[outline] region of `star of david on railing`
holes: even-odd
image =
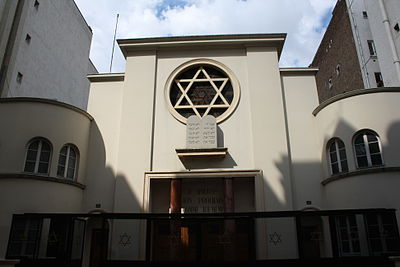
[[[203,117],[209,114],[210,110],[213,108],[229,108],[230,105],[227,100],[222,93],[222,92],[226,85],[229,81],[229,78],[215,77],[211,77],[207,71],[204,67],[200,66],[192,78],[186,79],[175,79],[174,81],[179,89],[181,93],[181,95],[178,100],[174,106],[175,109],[192,109],[195,114],[200,117]],[[212,99],[209,103],[195,104],[189,96],[190,91],[197,90],[192,93],[199,96],[200,98],[203,97],[203,101],[206,102],[212,97]],[[196,90],[196,83],[209,83],[214,90],[216,95],[212,96],[211,92],[207,89],[202,90],[200,89]],[[219,104],[215,104],[219,98],[223,103]],[[204,113],[199,112],[199,109],[205,109]],[[182,103],[185,98],[187,104]],[[198,95],[202,93],[202,96]],[[185,88],[185,83],[187,85]]]
[[[127,245],[131,245],[131,235],[126,234],[128,233],[124,233],[120,235],[120,237],[119,244],[123,246],[124,247],[129,246]]]

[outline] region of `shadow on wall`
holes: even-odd
[[[229,168],[233,168],[238,165],[228,152],[226,156],[223,158],[217,158],[210,159],[209,157],[193,158],[188,158],[186,159],[182,158],[181,161],[185,168],[185,169],[189,170],[216,169],[220,168],[224,169]]]
[[[387,142],[386,146],[383,147],[384,154],[388,153],[389,155],[393,155],[393,160],[397,160],[397,162],[393,162],[393,163],[396,167],[400,167],[400,138],[400,121],[394,122],[396,123],[391,124],[389,128],[388,129],[386,139],[387,137]],[[392,161],[391,159],[390,164]]]
[[[119,200],[122,195],[125,202],[132,206],[131,212],[137,212],[142,210],[140,202],[141,196],[136,196],[130,187],[128,181],[128,177],[118,174],[116,174],[116,170],[111,167],[110,163],[116,164],[116,155],[113,155],[111,150],[107,155],[103,138],[100,130],[96,122],[92,120],[91,133],[89,144],[86,185],[83,207],[83,212],[99,211],[110,212],[114,212],[116,195],[117,192]],[[143,177],[136,177],[136,178],[143,182]],[[114,162],[111,162],[114,158]]]
[[[291,167],[290,172],[291,182],[284,181],[282,177],[279,181],[271,181],[268,177],[268,173],[264,173],[266,185],[264,191],[266,198],[266,210],[271,206],[283,205],[293,197],[293,210],[299,210],[310,207],[324,209],[359,208],[399,208],[395,201],[396,193],[392,191],[393,186],[400,186],[400,180],[396,181],[395,177],[400,178],[400,121],[395,121],[386,128],[382,128],[382,123],[368,118],[360,118],[360,121],[364,121],[364,127],[357,129],[344,119],[332,123],[330,127],[335,127],[332,135],[323,135],[314,141],[310,145],[319,145],[317,155],[308,157],[305,153],[303,144],[295,143],[291,139],[292,159],[283,154],[280,161],[275,163],[283,178],[288,170],[288,160]],[[354,136],[363,130],[369,130],[377,134],[381,144],[381,153],[383,160],[383,166],[370,166],[363,168],[358,168],[354,145]],[[331,171],[329,153],[327,145],[333,138],[337,138],[344,142],[348,167],[346,172],[333,175]],[[374,178],[385,179],[380,182],[373,183]],[[313,135],[316,133],[304,131],[304,135]],[[352,187],[345,190],[343,182]],[[327,181],[332,180],[323,186],[322,181]],[[275,194],[275,198],[267,197]],[[315,149],[311,146],[310,153]],[[334,181],[330,178],[340,178]],[[292,189],[291,195],[287,189]],[[337,191],[340,187],[341,192]],[[331,132],[328,128],[327,132]]]
[[[101,133],[95,120],[93,120],[91,126],[88,154],[85,185],[86,186],[83,203],[83,212],[89,212],[95,210],[100,210],[108,212],[112,212],[113,208],[113,200],[115,184],[115,176],[114,172],[111,168],[106,166],[106,153],[104,141]]]
[[[237,166],[237,164],[228,151],[227,155],[223,158],[219,158],[217,157],[213,158],[205,157],[186,158],[182,158],[181,161],[185,168],[185,169],[190,170],[212,169],[216,169],[220,168],[227,169],[233,168]],[[217,147],[222,148],[224,147],[224,133],[221,128],[217,124]]]
[[[95,120],[93,120],[91,126],[91,131],[89,143],[86,177],[85,185],[86,186],[83,203],[83,213],[106,213],[121,212],[119,207],[123,201],[125,207],[130,207],[123,212],[142,212],[143,208],[139,200],[143,197],[136,195],[129,185],[128,179],[137,179],[143,182],[143,177],[127,177],[116,173],[116,170],[111,167],[111,164],[116,164],[116,152],[110,151],[106,152],[106,148],[102,134]],[[137,253],[139,244],[136,241],[134,247],[130,248],[129,255],[117,255],[121,245],[121,238],[130,236],[132,242],[137,239],[139,229],[137,222],[128,220],[124,222],[120,220],[104,220],[100,218],[92,218],[87,221],[84,246],[83,259],[84,266],[97,266],[107,258],[118,257],[129,259],[138,259]],[[124,246],[124,250],[129,248]]]
[[[347,159],[349,167],[349,171],[357,170],[357,166],[355,153],[354,142],[355,135],[360,133],[364,130],[366,130],[376,134],[379,139],[381,148],[380,152],[381,152],[383,160],[383,167],[400,167],[400,158],[397,156],[400,149],[399,135],[400,137],[400,121],[396,121],[392,123],[386,128],[382,129],[382,124],[378,121],[373,121],[362,128],[356,129],[347,122],[341,119],[338,123],[332,136],[324,136],[323,147],[321,150],[323,162],[323,166],[329,163],[329,159],[327,156],[327,143],[333,138],[338,138],[344,142],[346,150]],[[360,121],[368,121],[368,118],[360,118]]]
[[[217,146],[220,147],[224,147],[224,133],[220,127],[221,126],[217,125]]]
[[[370,122],[364,123],[364,127],[357,129],[344,120],[340,120],[336,125],[335,130],[332,136],[324,136],[323,145],[321,148],[321,159],[322,175],[320,182],[329,178],[342,178],[345,180],[334,180],[329,184],[322,186],[322,191],[325,209],[352,208],[399,208],[397,196],[398,192],[392,189],[400,187],[400,156],[399,158],[400,144],[399,140],[400,132],[400,121],[395,121],[386,127],[382,127],[383,124],[379,121],[361,117],[359,121]],[[368,166],[362,167],[358,167],[354,139],[356,135],[361,134],[365,130],[377,135],[380,145],[380,153],[382,157],[382,164],[372,165],[369,161]],[[338,138],[344,143],[348,167],[348,171],[341,174],[332,175],[331,166],[327,144],[333,138]],[[372,150],[374,141],[369,139],[369,137],[364,137],[365,146],[360,149],[368,148],[371,152],[364,152],[370,155],[374,153]],[[334,195],[333,190],[340,190],[340,197]],[[346,185],[352,187],[345,189],[343,182],[347,181]],[[366,156],[370,159],[372,156]]]
[[[383,142],[382,151],[385,167],[400,167],[400,159],[397,155],[400,150],[400,145],[398,141],[400,134],[400,121],[393,122],[388,128],[382,128],[381,123],[361,118],[360,121],[372,121],[361,129],[355,129],[345,119],[333,124],[334,129],[332,136],[322,136],[321,142],[311,141],[312,145],[321,144],[315,157],[316,161],[301,161],[296,158],[291,158],[287,155],[283,155],[280,161],[275,163],[278,170],[277,176],[281,176],[280,180],[270,181],[269,174],[264,172],[264,180],[258,185],[263,187],[263,193],[265,198],[266,210],[286,210],[290,209],[299,210],[312,206],[324,209],[359,208],[395,208],[393,201],[396,197],[393,192],[393,187],[383,195],[382,190],[376,190],[368,185],[368,181],[377,178],[383,178],[357,174],[344,177],[349,182],[359,186],[348,191],[336,191],[342,188],[339,184],[348,185],[336,180],[325,186],[320,183],[324,180],[330,178],[328,158],[327,144],[331,138],[340,138],[345,144],[347,160],[350,172],[356,171],[356,163],[353,145],[353,136],[360,130],[369,129],[377,133]],[[101,209],[108,211],[120,211],[113,208],[119,203],[124,202],[124,207],[133,212],[143,211],[142,202],[143,192],[135,194],[130,185],[130,179],[138,179],[143,182],[143,177],[126,177],[118,174],[109,166],[105,149],[105,144],[97,124],[93,121],[89,148],[85,201],[85,207],[86,211],[96,210],[96,204],[101,204]],[[183,161],[185,168],[189,170],[234,168],[237,164],[229,153],[224,159],[214,160],[206,159],[202,160],[196,159]],[[273,234],[272,230],[279,229],[279,223],[269,227],[267,237]],[[387,183],[381,183],[379,187],[388,187],[399,183],[395,181]],[[125,232],[115,232],[116,239],[112,242],[119,242],[119,237],[123,237]],[[328,197],[340,199],[333,204],[325,202]],[[379,200],[373,205],[369,205],[369,201],[365,201],[366,197]],[[223,143],[223,133],[219,132],[219,144]],[[307,153],[307,151],[292,151],[292,154]],[[292,232],[284,232],[283,235],[290,236]],[[283,178],[292,176],[290,181]],[[296,144],[292,144],[292,149],[296,149]],[[399,171],[393,172],[398,176]],[[124,225],[119,228],[125,230]],[[330,191],[327,196],[327,187]],[[118,203],[113,202],[118,198]],[[130,225],[127,229],[133,229]],[[269,246],[270,250],[275,247]],[[347,206],[339,203],[349,204]]]
[[[384,163],[384,167],[400,167],[400,159],[397,155],[400,150],[400,145],[398,141],[400,134],[400,121],[393,122],[388,128],[382,129],[381,123],[373,121],[361,129],[356,129],[343,119],[334,124],[335,129],[332,136],[323,136],[318,149],[321,161],[302,161],[294,157],[290,158],[286,155],[282,156],[280,162],[275,163],[280,173],[280,180],[269,183],[268,173],[264,173],[264,193],[269,199],[268,206],[286,209],[290,206],[289,201],[294,203],[292,209],[301,209],[314,204],[322,208],[328,208],[323,202],[326,186],[321,185],[322,181],[331,177],[327,144],[333,138],[339,138],[345,143],[347,162],[350,173],[358,170],[356,162],[353,138],[356,133],[361,130],[371,130],[379,136],[382,143],[381,149]],[[129,204],[123,205],[133,212],[143,211],[142,202],[143,195],[137,195],[131,187],[127,177],[119,174],[109,166],[106,154],[104,141],[99,128],[93,120],[88,155],[86,187],[83,207],[85,212],[92,211],[97,209],[112,212],[115,206],[115,198]],[[187,170],[228,169],[236,168],[237,164],[229,153],[223,158],[194,158],[182,159],[183,164]],[[218,146],[222,148],[224,138],[222,130],[218,126]],[[139,179],[143,183],[143,177],[132,177],[128,179]],[[291,181],[286,181],[283,177],[291,177]],[[360,121],[368,121],[368,118],[360,118]],[[292,149],[296,149],[296,144],[291,144]],[[292,151],[293,156],[300,151]],[[354,174],[349,179],[360,174]],[[108,157],[114,157],[110,153]],[[291,173],[288,173],[290,165]],[[291,188],[292,192],[287,189]]]
[[[276,195],[275,199],[276,203],[271,202],[270,198],[266,206],[272,205],[285,207],[292,207],[288,209],[291,210],[302,210],[308,208],[314,208],[321,209],[321,192],[322,170],[321,163],[317,161],[311,162],[307,162],[291,161],[290,173],[286,177],[290,177],[290,181],[285,181],[281,178],[278,185],[269,184],[268,174],[264,174],[266,177],[266,182],[269,186],[265,186],[265,196]],[[283,156],[280,162],[275,163],[284,178],[283,174],[288,172],[288,167],[287,163],[290,159],[286,156]],[[283,193],[278,196],[276,188],[282,188]],[[287,208],[282,209],[288,210]]]
[[[331,136],[320,136],[321,140],[315,139],[310,141],[310,145],[321,144],[316,153],[307,157],[304,145],[297,143],[292,145],[292,159],[284,154],[276,164],[282,178],[287,171],[287,161],[291,160],[290,165],[291,186],[284,179],[270,181],[268,173],[264,173],[265,179],[264,193],[266,206],[266,210],[271,210],[271,206],[284,207],[286,202],[293,196],[293,210],[305,210],[356,209],[383,208],[397,210],[397,223],[400,223],[399,216],[400,200],[398,192],[400,185],[400,144],[399,140],[400,132],[400,121],[396,121],[386,127],[382,127],[382,122],[362,118],[360,121],[367,121],[363,128],[357,129],[344,119],[330,125],[335,128]],[[381,141],[381,150],[384,166],[373,166],[357,170],[355,151],[353,143],[354,136],[362,130],[371,130],[377,134]],[[316,246],[309,231],[316,232],[321,232],[324,239],[329,240],[330,236],[328,229],[324,229],[322,221],[301,221],[296,227],[303,227],[297,238],[300,245],[298,252],[301,256],[314,255],[326,257],[332,254],[328,243]],[[342,174],[331,175],[327,144],[333,138],[339,138],[344,142],[349,170]],[[277,232],[286,243],[290,234],[279,227],[285,220],[278,220],[277,224],[269,224],[267,230],[270,238],[272,233]],[[275,245],[268,241],[269,256],[284,258],[279,250],[275,251]],[[326,181],[328,178],[332,180],[323,186],[322,181]],[[289,188],[293,191],[291,196],[289,191],[279,192]],[[313,153],[314,147],[308,153]],[[306,135],[307,128],[303,131]],[[311,137],[315,132],[310,132]],[[312,249],[307,251],[307,247]]]

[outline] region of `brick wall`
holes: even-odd
[[[339,0],[333,12],[333,16],[315,56],[311,66],[319,68],[319,71],[316,76],[319,99],[322,102],[336,95],[357,89],[364,88],[362,77],[351,26],[350,19],[348,15],[345,0]]]

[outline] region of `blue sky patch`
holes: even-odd
[[[164,19],[163,12],[169,9],[182,8],[183,8],[189,4],[187,0],[162,0],[156,7],[156,16],[160,19]]]
[[[325,31],[329,24],[332,17],[332,9],[329,9],[321,18],[321,25],[320,27],[316,27],[315,26],[314,31],[321,34]]]
[[[327,27],[332,17],[332,9],[329,9],[324,15],[322,18],[322,27],[325,28]]]

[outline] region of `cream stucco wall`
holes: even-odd
[[[126,69],[121,110],[121,118],[118,151],[118,167],[116,183],[116,191],[114,207],[114,212],[142,212],[144,185],[144,172],[151,170],[152,139],[153,121],[154,86],[156,71],[156,56],[155,51],[141,51],[127,58]]]
[[[269,209],[286,209],[291,207],[291,200],[290,185],[287,179],[287,146],[286,142],[280,79],[280,75],[277,68],[278,62],[277,51],[269,48],[236,49],[180,50],[164,51],[157,53],[157,73],[155,101],[154,147],[151,170],[156,171],[180,171],[202,169],[264,169],[265,190],[271,193],[265,203]],[[180,122],[171,115],[166,102],[165,87],[169,75],[182,64],[197,59],[204,59],[213,60],[223,65],[235,75],[239,82],[241,90],[240,100],[236,109],[229,118],[218,124],[219,145],[228,148],[228,155],[224,160],[206,159],[189,162],[182,162],[176,154],[175,148],[185,148],[186,138],[186,125]],[[269,131],[272,127],[276,131]]]
[[[325,194],[328,207],[326,208],[335,209],[374,208],[380,208],[384,207],[387,208],[400,209],[400,198],[398,194],[398,189],[400,185],[399,181],[400,177],[399,173],[375,173],[369,174],[357,175],[335,181],[325,185]]]
[[[364,129],[370,129],[374,131],[379,135],[382,147],[384,163],[386,167],[398,167],[400,164],[400,159],[398,156],[400,145],[397,141],[397,135],[400,125],[400,121],[397,112],[400,95],[398,91],[388,92],[384,90],[376,90],[375,93],[360,94],[337,101],[323,108],[316,116],[316,120],[318,127],[319,136],[318,140],[320,149],[325,150],[326,144],[329,139],[333,137],[340,137],[345,144],[349,166],[349,170],[351,171],[356,169],[354,154],[352,148],[352,139],[354,134],[358,131]],[[324,176],[328,178],[329,174],[327,166],[327,162],[325,153],[321,152],[324,169]],[[379,108],[376,107],[379,103]]]
[[[226,169],[235,168],[248,169],[253,168],[250,130],[249,112],[246,108],[249,99],[246,68],[245,55],[245,49],[228,49],[222,50],[218,49],[208,50],[163,51],[158,54],[157,73],[157,86],[155,110],[154,152],[153,171],[174,171],[178,170],[183,171],[187,169]],[[241,89],[241,94],[239,104],[233,114],[228,119],[218,124],[219,146],[228,147],[229,156],[218,161],[205,159],[194,162],[189,162],[186,167],[183,162],[176,155],[175,148],[185,148],[186,144],[186,125],[180,122],[171,115],[166,101],[165,88],[168,78],[173,71],[181,65],[196,59],[202,59],[213,60],[223,65],[233,72],[239,82]],[[241,139],[241,143],[236,141]]]
[[[117,173],[118,148],[119,140],[123,88],[123,75],[105,75],[98,75],[91,78],[90,96],[88,106],[88,112],[93,115],[95,119],[93,121],[91,127],[89,147],[88,153],[87,178],[85,183],[87,187],[85,193],[83,205],[83,210],[87,212],[97,209],[104,210],[110,212],[114,210],[114,203],[115,181]]]
[[[322,179],[330,178],[326,153],[326,145],[330,138],[338,136],[345,144],[350,175],[338,180],[332,181],[323,186],[324,208],[331,209],[354,208],[369,208],[382,207],[400,209],[400,198],[396,190],[400,185],[399,173],[395,168],[400,167],[400,160],[398,153],[400,146],[398,139],[400,128],[400,121],[398,115],[398,102],[400,98],[400,91],[395,89],[388,90],[378,90],[362,92],[357,95],[341,99],[328,105],[316,114],[316,119],[319,135],[318,140],[320,149],[322,166],[324,170]],[[361,129],[369,129],[375,131],[379,136],[381,143],[384,164],[383,169],[372,172],[357,172],[353,147],[352,143],[354,134]]]
[[[52,153],[49,176],[53,177],[57,177],[57,172],[58,156],[61,149],[65,144],[74,144],[79,150],[79,162],[77,178],[77,182],[84,183],[84,178],[86,175],[86,166],[89,135],[91,119],[89,115],[85,115],[84,112],[66,105],[62,105],[54,101],[45,100],[19,99],[14,100],[5,100],[0,103],[0,118],[0,123],[2,126],[2,130],[0,134],[0,159],[2,163],[0,166],[0,173],[19,173],[23,171],[27,145],[32,138],[39,137],[43,137],[49,140],[52,146]],[[7,114],[13,114],[13,116],[7,116]]]
[[[273,45],[247,47],[230,43],[223,47],[219,44],[211,43],[207,49],[202,49],[197,46],[161,48],[138,44],[139,48],[126,52],[127,64],[123,82],[110,81],[106,83],[92,82],[89,106],[88,110],[95,118],[105,150],[107,166],[115,175],[115,188],[113,212],[141,212],[147,202],[145,172],[181,172],[191,178],[190,170],[226,171],[233,170],[262,170],[257,190],[262,195],[256,198],[256,210],[289,210],[293,209],[288,153],[288,148],[281,79],[278,63],[278,48]],[[221,160],[203,159],[186,162],[181,161],[175,152],[176,148],[185,148],[186,140],[186,125],[174,118],[169,111],[165,94],[165,87],[170,74],[181,65],[196,59],[205,59],[217,62],[233,74],[240,84],[241,95],[237,108],[227,119],[218,124],[219,146],[228,148],[228,156]],[[137,257],[130,251],[130,255],[122,251],[113,251],[111,255],[128,259]],[[292,247],[286,250],[287,255],[296,255],[296,249]],[[101,111],[110,106],[114,107],[110,114],[105,114]],[[97,165],[93,164],[89,172],[95,174]],[[93,175],[93,181],[102,175]],[[132,229],[127,229],[131,234],[136,236]],[[87,194],[86,200],[93,198]],[[93,193],[99,190],[91,189]]]
[[[152,51],[136,52],[128,56],[124,84],[119,138],[116,188],[115,211],[140,211],[143,205],[143,174],[147,171],[183,171],[189,169],[263,169],[267,175],[264,179],[269,198],[265,204],[272,210],[290,209],[292,204],[288,173],[287,148],[280,76],[278,65],[277,51],[271,48],[251,48],[220,51],[219,49],[197,50],[172,50],[156,52]],[[229,156],[221,161],[206,160],[186,165],[176,155],[175,148],[185,148],[186,136],[186,127],[172,116],[167,107],[164,92],[166,82],[171,72],[185,62],[199,58],[206,58],[218,61],[233,71],[240,84],[242,93],[238,107],[228,119],[218,125],[223,146],[228,148]],[[110,89],[109,98],[115,98]]]
[[[306,69],[282,69],[281,71],[285,102],[285,106],[287,118],[288,136],[290,144],[290,154],[288,155],[290,163],[291,179],[293,191],[293,201],[294,205],[293,209],[298,210],[311,206],[321,208],[321,184],[320,184],[322,172],[320,159],[321,155],[320,148],[316,141],[318,134],[314,115],[313,117],[312,112],[319,103],[315,81],[315,69],[308,70]]]
[[[292,190],[290,180],[288,154],[288,145],[286,137],[286,128],[284,114],[284,106],[282,97],[282,87],[280,74],[278,66],[278,54],[276,49],[270,48],[252,47],[247,49],[247,68],[250,97],[250,102],[248,108],[250,109],[251,135],[253,149],[254,167],[263,171],[264,177],[264,182],[265,206],[266,210],[289,210],[293,208],[292,203]]]
[[[15,99],[5,99],[0,102],[0,124],[2,128],[0,135],[0,183],[0,229],[0,239],[5,241],[0,243],[0,258],[4,258],[13,214],[36,212],[81,212],[81,208],[86,172],[87,154],[91,117],[83,111],[71,106],[52,101],[39,99],[19,98]],[[52,143],[52,155],[50,163],[50,171],[48,175],[23,174],[27,145],[30,140],[36,137],[44,137]],[[74,183],[57,177],[57,168],[60,149],[66,144],[74,144],[79,150],[79,157],[77,178]]]

